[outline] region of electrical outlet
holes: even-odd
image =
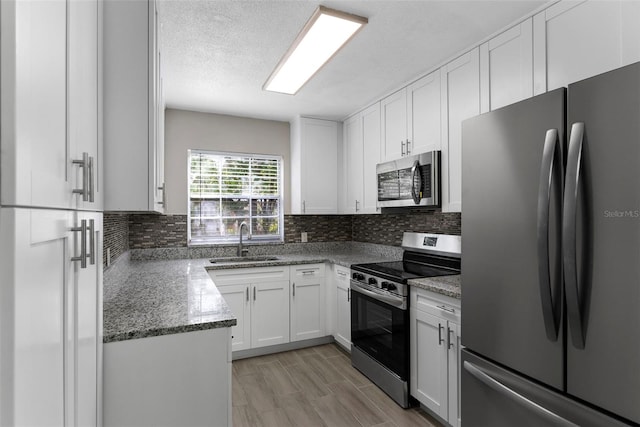
[[[308,240],[307,232],[301,232],[301,241],[302,243],[306,243]]]

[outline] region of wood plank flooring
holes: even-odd
[[[405,410],[400,407],[368,379],[351,366],[350,357],[333,343],[321,346],[234,361],[232,381],[233,423],[235,427],[375,427],[443,427],[419,407]]]

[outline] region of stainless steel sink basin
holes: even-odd
[[[222,257],[209,259],[211,263],[244,263],[266,261],[270,261],[277,260],[279,257],[271,256],[247,256],[243,257]]]

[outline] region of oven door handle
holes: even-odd
[[[372,298],[388,304],[397,307],[404,308],[405,302],[400,298],[384,295],[379,294],[369,290],[363,288],[357,285],[351,287],[352,290],[371,297]]]

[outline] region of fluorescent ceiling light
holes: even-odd
[[[365,18],[320,6],[319,6],[274,70],[263,87],[264,90],[289,94],[295,94],[325,63],[329,61],[344,44],[348,41],[369,21]]]

